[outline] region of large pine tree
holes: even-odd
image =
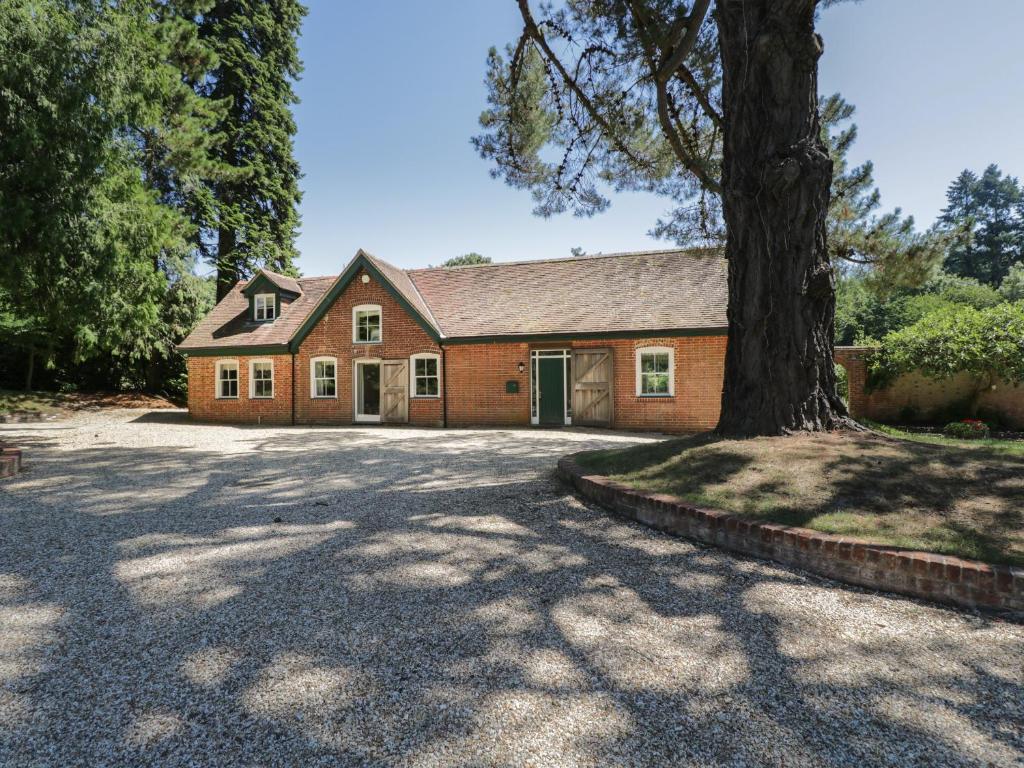
[[[227,113],[214,129],[218,137],[217,158],[235,170],[229,176],[211,181],[216,219],[199,242],[206,258],[217,267],[217,300],[225,296],[235,282],[263,264],[282,273],[295,273],[295,240],[299,224],[300,172],[292,150],[296,127],[290,107],[298,101],[292,85],[302,72],[296,41],[306,9],[297,0],[217,0],[200,18],[200,35],[220,60],[200,89],[213,99],[228,101]]]
[[[711,216],[719,199],[726,232],[729,267],[729,339],[719,431],[731,435],[779,434],[793,431],[831,429],[851,423],[836,390],[832,345],[835,286],[826,237],[832,167],[818,114],[817,65],[823,45],[815,30],[815,10],[836,0],[719,0],[709,17],[710,0],[617,2],[574,0],[558,7],[541,6],[542,17],[535,16],[528,0],[517,0],[525,28],[506,59],[492,50],[488,76],[490,108],[480,117],[485,133],[474,140],[478,149],[511,185],[532,189],[541,216],[569,209],[580,215],[593,215],[609,205],[604,189],[653,191],[694,206],[699,218]]]

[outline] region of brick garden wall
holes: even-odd
[[[928,418],[956,402],[966,400],[972,393],[973,385],[969,376],[962,374],[943,380],[932,379],[916,373],[901,376],[888,387],[870,392],[866,389],[867,373],[872,348],[866,347],[836,347],[835,360],[847,370],[850,386],[850,406],[852,415],[882,422],[899,422],[905,409],[912,408],[923,418]],[[1024,385],[998,381],[996,389],[983,393],[978,406],[996,411],[1007,424],[1019,428],[1024,428]]]
[[[558,462],[558,474],[587,498],[620,514],[657,529],[753,556],[774,560],[848,583],[971,608],[981,607],[1016,612],[1024,611],[1024,569],[863,543],[807,529],[759,522],[721,511],[697,508],[674,496],[640,492],[602,476],[589,474],[568,455]]]

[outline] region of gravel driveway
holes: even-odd
[[[0,426],[0,435],[27,447],[27,473],[0,485],[0,766],[636,765],[1024,765],[1024,626],[838,586],[788,569],[693,545],[620,520],[577,500],[552,478],[555,457],[571,451],[649,439],[594,431],[247,428],[192,425],[178,412],[104,411],[52,424]]]

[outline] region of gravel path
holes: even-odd
[[[247,428],[191,425],[175,412],[104,411],[57,423],[0,427],[0,436],[27,447],[27,473],[0,485],[0,766],[202,765],[277,766],[878,765],[1024,765],[1024,626],[852,589],[658,534],[581,503],[552,478],[554,460],[565,452],[650,438],[590,431]]]

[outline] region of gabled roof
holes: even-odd
[[[252,319],[249,301],[243,292],[250,281],[241,281],[226,295],[179,346],[180,350],[186,352],[202,349],[223,349],[242,346],[263,347],[281,346],[285,347],[296,330],[335,281],[336,276],[300,278],[295,282],[299,294],[292,302],[282,302],[280,316],[272,322],[257,322]]]
[[[359,249],[354,257],[302,323],[291,339],[292,346],[297,347],[308,334],[334,301],[363,268],[376,279],[421,326],[435,340],[440,340],[440,333],[433,321],[429,310],[404,271]]]
[[[261,268],[253,278],[247,282],[247,288],[242,291],[247,295],[251,293],[251,288],[262,282],[261,277],[284,292],[294,294],[298,294],[302,292],[301,285],[297,279],[279,274],[263,268]]]
[[[445,337],[504,336],[725,328],[726,324],[727,291],[726,262],[716,250],[664,250],[497,264],[411,270],[409,274],[435,318]]]
[[[718,332],[727,327],[727,266],[719,251],[707,249],[675,249],[496,264],[402,270],[360,249],[341,274],[335,277],[301,278],[295,281],[298,297],[282,305],[280,318],[272,322],[252,322],[244,288],[257,280],[239,283],[178,347],[185,352],[208,352],[237,347],[266,347],[266,352],[294,350],[362,268],[373,275],[434,340],[470,340],[497,337],[503,338],[669,332],[683,333]],[[292,280],[264,270],[259,274]]]

